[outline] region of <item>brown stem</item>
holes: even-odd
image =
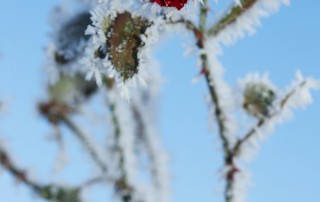
[[[167,24],[181,24],[185,26],[185,28],[193,33],[197,41],[197,46],[202,47],[203,47],[202,40],[204,35],[203,34],[199,28],[191,21],[183,18],[181,18],[181,19],[173,21],[174,20],[170,19],[167,22]]]
[[[15,165],[14,164],[7,153],[4,149],[0,148],[0,165],[2,165],[14,178],[23,183],[41,196],[40,192],[41,190],[44,186],[37,183],[28,178],[26,172]]]
[[[225,121],[225,116],[223,110],[222,110],[220,102],[216,88],[214,79],[211,77],[212,73],[209,67],[208,60],[208,56],[206,53],[202,53],[200,57],[202,64],[202,66],[207,85],[209,90],[212,101],[215,107],[215,117],[217,118],[220,137],[223,143],[223,147],[225,156],[226,156],[230,153],[229,148],[229,142],[226,136],[226,127],[224,123]],[[203,5],[201,6],[200,15],[200,25],[199,29],[202,33],[204,37],[205,36],[206,28],[207,8],[207,1],[205,0]],[[207,38],[203,37],[199,40],[202,40],[200,44],[204,44],[206,43],[206,39]],[[197,46],[201,49],[204,49],[204,46]]]
[[[215,108],[215,116],[218,122],[219,134],[220,138],[222,141],[224,153],[225,166],[231,169],[228,172],[225,177],[226,181],[225,194],[225,202],[232,202],[233,198],[232,193],[234,181],[234,176],[237,170],[233,163],[232,154],[230,150],[230,143],[226,135],[227,130],[225,123],[225,113],[222,109],[221,105],[213,77],[212,78],[212,73],[208,63],[208,55],[205,53],[201,53],[200,57],[204,74],[211,98]],[[203,36],[199,39],[198,45],[199,49],[203,50],[206,43],[206,32],[207,34],[206,24],[208,8],[208,1],[204,0],[204,4],[200,8],[200,22],[199,29],[202,35]]]
[[[214,85],[214,81],[211,76],[211,73],[208,66],[207,61],[207,57],[206,55],[202,55],[201,57],[202,59],[202,63],[203,67],[205,70],[205,77],[206,81],[210,94],[210,95],[215,107],[215,116],[217,119],[219,131],[219,134],[223,144],[223,147],[225,156],[228,156],[229,152],[230,154],[229,147],[229,141],[226,136],[226,127],[224,121],[225,123],[225,116],[220,104],[220,101],[217,93],[216,88]]]

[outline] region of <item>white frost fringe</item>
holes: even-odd
[[[108,59],[108,55],[103,59],[94,58],[94,52],[100,47],[104,47],[106,40],[105,31],[102,26],[104,21],[108,18],[114,19],[117,15],[117,13],[122,13],[126,11],[130,12],[132,16],[140,16],[145,17],[145,13],[139,13],[140,9],[137,9],[137,5],[132,1],[127,1],[119,0],[100,4],[92,10],[92,25],[86,30],[86,34],[91,35],[90,45],[85,49],[86,55],[83,60],[83,64],[88,67],[89,71],[87,79],[94,77],[99,85],[102,85],[101,75],[104,75],[110,78],[115,78],[118,90],[119,90],[122,97],[129,99],[129,92],[137,87],[137,83],[145,87],[146,83],[145,81],[148,76],[146,73],[146,69],[151,67],[147,66],[147,61],[150,60],[151,46],[153,44],[158,40],[159,30],[163,23],[163,21],[160,17],[154,16],[148,16],[147,19],[152,21],[153,25],[147,28],[146,33],[140,36],[144,46],[139,49],[138,56],[139,62],[138,73],[131,78],[123,82],[122,78]]]
[[[247,34],[252,35],[255,33],[256,27],[261,25],[260,19],[263,17],[268,17],[270,14],[278,11],[281,5],[289,5],[290,0],[258,0],[258,2],[256,3],[242,15],[238,17],[234,23],[225,27],[223,31],[218,34],[217,40],[223,44],[227,45],[235,43],[239,38],[243,38]]]
[[[224,69],[222,65],[217,58],[221,51],[216,41],[212,40],[207,42],[205,46],[204,52],[200,52],[199,54],[206,54],[208,57],[208,67],[210,68],[211,76],[212,83],[209,84],[215,86],[215,90],[216,90],[218,95],[220,107],[222,111],[224,118],[224,123],[226,128],[226,132],[225,134],[231,146],[233,146],[236,140],[236,132],[238,127],[234,116],[235,106],[235,98],[231,88],[224,80]],[[214,114],[214,109],[211,109],[213,116]],[[217,118],[213,117],[212,119],[214,120]]]

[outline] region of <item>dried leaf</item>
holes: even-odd
[[[121,76],[124,81],[132,77],[138,73],[139,60],[138,55],[139,49],[145,45],[141,40],[140,35],[145,33],[145,31],[150,24],[147,20],[140,17],[133,17],[129,12],[125,12],[117,15],[112,24],[109,29],[110,30],[106,33],[107,39],[107,46],[109,55],[109,59],[116,70]]]

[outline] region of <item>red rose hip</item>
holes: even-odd
[[[161,6],[162,7],[174,7],[179,10],[184,7],[184,5],[189,1],[187,0],[150,0],[150,2],[155,2]]]

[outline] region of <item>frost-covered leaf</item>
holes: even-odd
[[[144,44],[141,39],[140,35],[144,33],[150,23],[145,19],[141,17],[133,17],[129,12],[125,12],[117,15],[109,29],[106,34],[107,40],[107,46],[109,55],[109,59],[116,70],[120,75],[124,81],[132,77],[138,73],[139,60],[138,55],[139,50]]]

